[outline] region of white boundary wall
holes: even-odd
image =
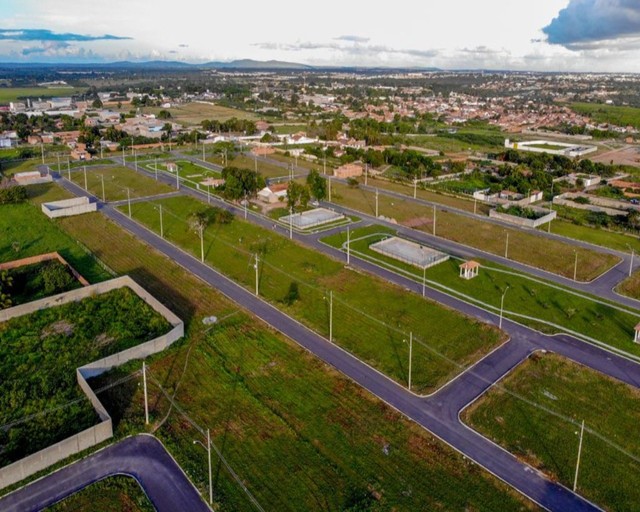
[[[0,311],[0,323],[41,310],[77,301],[124,287],[128,287],[171,324],[172,328],[169,332],[157,338],[75,369],[78,383],[91,402],[101,420],[98,424],[0,469],[0,489],[18,482],[68,457],[113,437],[112,419],[87,382],[88,378],[94,377],[134,359],[140,359],[161,351],[168,347],[184,335],[184,322],[127,275],[111,280]]]
[[[81,197],[70,199],[44,203],[41,206],[42,211],[48,218],[55,218],[71,216],[97,211],[97,203],[91,203],[89,197]]]
[[[530,219],[513,215],[498,212],[493,209],[489,211],[489,217],[498,219],[504,222],[522,227],[535,228],[550,222],[556,218],[557,214],[556,210],[551,210],[532,208],[534,211],[547,212],[546,214],[536,219]]]

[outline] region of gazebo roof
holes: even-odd
[[[474,269],[480,267],[479,263],[473,260],[470,260],[460,264],[460,268],[465,269]]]

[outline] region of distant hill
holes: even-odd
[[[273,60],[265,61],[261,61],[249,59],[242,59],[229,62],[210,62],[200,66],[203,67],[221,69],[229,68],[234,69],[290,69],[294,70],[309,69],[314,69],[313,66],[297,63]]]

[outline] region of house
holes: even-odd
[[[70,155],[71,159],[81,161],[86,161],[92,159],[91,154],[87,152],[86,148],[86,144],[82,143],[77,143],[73,149],[71,150]]]
[[[271,204],[283,201],[287,195],[288,183],[280,183],[267,186],[259,191],[257,195],[259,200],[266,203]]]
[[[343,178],[358,177],[363,175],[363,168],[362,163],[356,162],[342,165],[334,170],[334,176],[338,178]]]

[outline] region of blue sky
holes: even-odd
[[[198,62],[252,58],[261,60],[276,59],[320,65],[432,66],[444,68],[472,68],[640,72],[640,0],[471,0],[423,1],[397,0],[383,8],[372,2],[327,0],[317,4],[288,0],[273,2],[246,0],[241,3],[204,0],[113,0],[89,3],[85,0],[0,0],[0,61],[68,62],[133,61],[162,59]]]

